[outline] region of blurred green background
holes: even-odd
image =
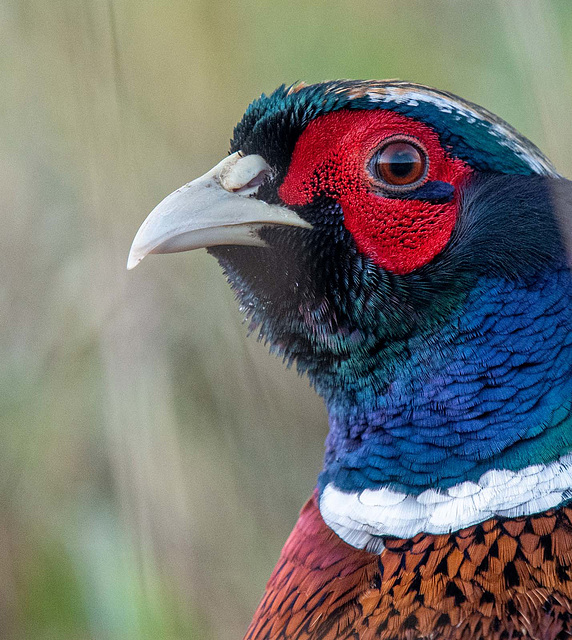
[[[203,252],[148,259],[133,273],[124,271],[129,245],[142,219],[165,194],[211,167],[226,154],[233,127],[252,98],[283,83],[339,78],[403,78],[451,90],[498,113],[535,141],[567,176],[572,176],[572,3],[568,0],[355,0],[229,1],[215,0],[4,0],[0,1],[0,244],[2,319],[0,363],[0,638],[14,640],[180,638],[241,638],[281,548],[318,474],[327,427],[325,411],[306,383],[250,339],[216,262]]]

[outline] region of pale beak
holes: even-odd
[[[271,225],[311,228],[310,224],[286,207],[269,204],[254,197],[260,186],[272,170],[260,155],[244,155],[240,152],[236,152],[223,160],[207,173],[173,192],[155,207],[140,227],[133,241],[126,268],[132,269],[149,253],[169,253],[219,245],[233,245],[268,246],[257,233],[261,228]]]

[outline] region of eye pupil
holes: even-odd
[[[388,168],[390,173],[398,177],[406,178],[415,171],[416,165],[416,158],[413,157],[409,150],[401,150],[393,153]]]
[[[408,142],[400,141],[391,142],[378,151],[373,158],[374,162],[374,172],[377,178],[388,185],[395,186],[408,186],[418,182],[425,176],[427,165],[427,158],[417,146]]]

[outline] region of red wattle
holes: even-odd
[[[305,205],[322,195],[335,199],[342,208],[345,226],[352,234],[359,249],[383,268],[398,274],[408,273],[431,261],[447,244],[456,222],[458,207],[458,187],[471,173],[470,167],[460,159],[451,157],[443,148],[436,133],[426,125],[390,111],[353,111],[343,110],[319,117],[312,121],[304,131],[297,142],[287,175],[279,190],[280,198],[288,205]],[[427,151],[429,159],[428,181],[443,181],[456,187],[452,202],[440,203],[384,196],[376,187],[367,168],[369,159],[384,139],[397,134],[411,136],[418,140]]]

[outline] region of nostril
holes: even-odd
[[[241,194],[242,195],[250,195],[256,192],[260,186],[265,180],[268,175],[270,174],[270,170],[263,170],[253,178],[246,184],[241,187],[236,188],[232,189],[232,192]]]
[[[270,167],[260,155],[248,155],[247,156],[237,157],[235,162],[224,167],[218,178],[219,182],[224,189],[230,192],[246,196],[254,194],[267,177],[271,172]]]

